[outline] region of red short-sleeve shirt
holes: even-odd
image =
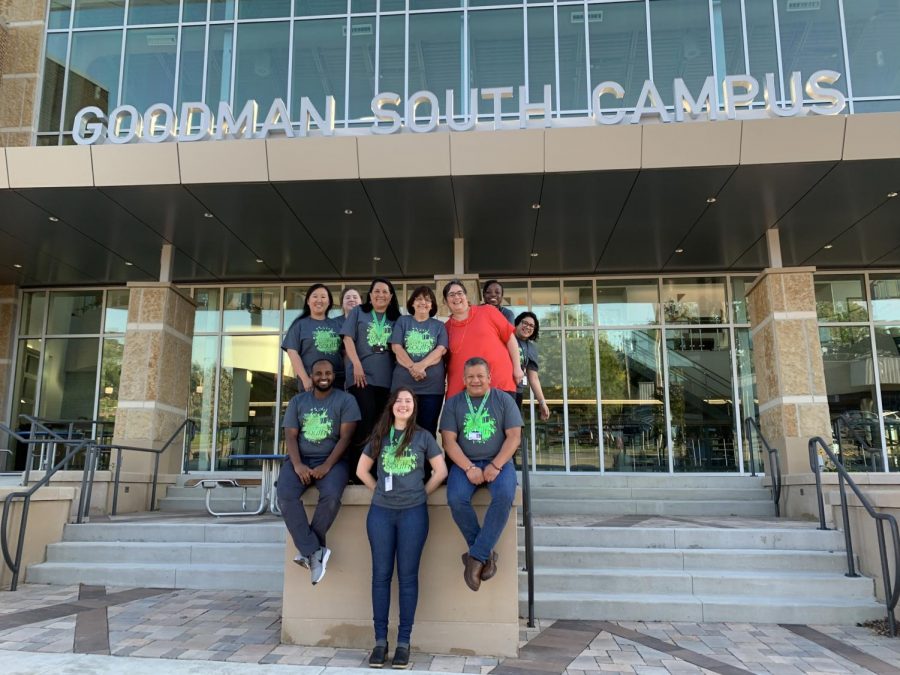
[[[459,321],[451,317],[446,321],[449,343],[447,373],[447,398],[459,393],[464,389],[463,372],[465,363],[469,358],[478,357],[484,358],[491,367],[491,387],[510,392],[516,391],[516,385],[513,379],[513,367],[507,345],[508,341],[515,329],[494,306],[476,306],[472,305],[467,319]]]

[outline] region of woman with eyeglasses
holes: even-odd
[[[396,560],[399,589],[399,618],[398,639],[391,666],[396,669],[408,668],[411,635],[418,598],[418,572],[429,525],[426,496],[436,490],[447,476],[447,469],[443,453],[432,435],[416,425],[417,399],[408,387],[400,387],[391,396],[358,462],[357,477],[374,493],[366,523],[372,558],[372,597],[375,637],[375,646],[369,657],[369,667],[382,668],[386,663],[389,649],[387,641],[392,579]],[[427,463],[431,469],[431,475],[426,483],[424,470]],[[374,477],[371,470],[376,464],[378,473]]]
[[[306,294],[302,311],[299,317],[293,321],[287,331],[281,346],[282,350],[286,351],[294,373],[300,383],[300,391],[312,391],[313,383],[310,376],[312,365],[323,358],[332,364],[334,372],[334,388],[343,390],[345,378],[344,365],[342,354],[342,342],[340,334],[343,324],[343,318],[328,318],[328,313],[333,305],[333,298],[330,290],[324,284],[318,283],[311,285]]]
[[[526,387],[530,387],[538,403],[540,419],[545,420],[549,419],[550,412],[542,391],[539,375],[538,349],[535,343],[538,339],[539,333],[539,322],[537,316],[529,311],[520,313],[514,320],[515,335],[519,348],[521,369],[525,372],[525,378],[518,383],[516,401],[521,408]]]
[[[448,335],[447,391],[445,395],[448,399],[464,390],[463,370],[465,362],[471,357],[481,357],[489,364],[491,377],[491,386],[504,391],[515,397],[518,383],[525,376],[521,368],[518,343],[515,337],[513,327],[494,306],[470,305],[462,281],[452,280],[443,287],[443,296],[452,316],[445,323]]]

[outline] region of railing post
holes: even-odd
[[[528,439],[523,436],[522,446],[523,450],[522,464],[523,480],[523,524],[525,532],[525,561],[527,573],[528,598],[527,600],[528,608],[527,627],[534,628],[534,618],[534,573],[533,550],[533,527],[531,507],[530,482],[530,470],[529,466],[530,456],[528,445]]]
[[[810,466],[815,475],[818,511],[820,525],[818,530],[827,530],[824,505],[821,478],[822,460],[816,448],[818,437],[809,440],[808,447]]]
[[[158,472],[160,452],[156,452],[154,455],[154,468],[152,488],[151,490],[150,507],[151,511],[155,510],[157,488]]]
[[[18,542],[15,560],[15,565],[12,571],[12,576],[10,590],[15,591],[17,586],[23,553],[26,526],[30,504],[30,496],[26,496],[23,500],[22,507],[22,512],[19,525]]]
[[[848,565],[848,573],[844,576],[851,577],[858,577],[855,568],[855,558],[853,550],[846,491],[843,474],[838,472],[840,498],[841,500],[841,507],[844,530],[845,546]]]
[[[83,523],[87,511],[86,502],[88,490],[88,472],[90,464],[92,460],[93,449],[93,445],[88,445],[85,449],[85,463],[83,469],[77,516],[76,522],[79,524]]]
[[[117,505],[122,459],[122,450],[117,448],[117,459],[114,480],[113,495],[111,511],[111,515],[113,516],[117,515]]]

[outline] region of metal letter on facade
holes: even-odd
[[[81,145],[90,145],[95,143],[101,139],[107,120],[105,114],[99,107],[93,106],[89,106],[80,110],[74,118],[73,131],[73,138],[76,144]],[[94,117],[97,121],[87,121],[89,117]]]
[[[432,131],[437,127],[440,113],[437,97],[432,92],[425,90],[422,90],[412,93],[406,103],[406,125],[412,132],[421,133],[427,133]],[[428,104],[430,109],[430,116],[424,124],[420,124],[416,119],[418,107],[423,104]]]
[[[659,93],[652,80],[646,80],[644,84],[636,106],[635,110],[630,119],[631,124],[640,123],[641,119],[644,114],[657,114],[662,122],[671,122],[671,117],[667,111]]]
[[[821,87],[820,84],[833,84],[840,79],[841,74],[832,70],[819,70],[812,74],[807,81],[806,92],[809,97],[814,100],[828,102],[828,105],[812,105],[811,110],[814,114],[825,115],[835,115],[840,113],[846,105],[846,99],[843,93],[837,89]]]
[[[674,105],[675,121],[682,122],[686,113],[692,118],[699,116],[704,106],[705,106],[708,119],[713,120],[718,119],[718,112],[719,104],[717,94],[717,84],[714,76],[709,76],[705,80],[699,96],[695,100],[682,78],[676,78],[673,83],[674,95]]]
[[[156,143],[169,141],[174,139],[176,134],[177,121],[173,108],[167,104],[163,103],[158,103],[150,106],[146,111],[144,115],[144,121],[143,138],[149,142]],[[165,120],[162,124],[158,123],[161,117]],[[156,133],[157,129],[161,129],[163,133]]]
[[[607,125],[612,125],[621,123],[625,116],[625,111],[621,109],[612,114],[606,114],[602,112],[600,101],[602,96],[606,94],[612,95],[618,99],[623,99],[625,94],[624,88],[619,83],[612,81],[603,81],[594,88],[591,98],[592,114],[595,123]]]
[[[754,100],[759,90],[759,85],[757,80],[752,76],[747,74],[739,75],[725,76],[723,83],[723,89],[724,105],[726,113],[726,117],[730,120],[736,119],[736,110],[738,106],[749,106]],[[738,94],[735,90],[740,88],[745,90],[743,94]]]
[[[116,108],[110,113],[107,134],[109,141],[114,144],[125,144],[129,143],[137,137],[140,137],[142,132],[142,119],[140,114],[134,106],[128,105],[124,105]],[[123,125],[123,119],[126,115],[131,118],[131,123],[126,133],[123,135],[122,131]]]
[[[455,131],[468,131],[474,128],[477,120],[478,102],[478,89],[470,88],[469,105],[469,114],[464,116],[462,122],[457,122],[453,114],[455,107],[454,93],[452,89],[445,90],[446,116],[447,124],[450,130]]]
[[[253,137],[256,127],[258,115],[258,106],[256,100],[248,100],[237,119],[234,118],[230,105],[224,101],[219,103],[216,128],[213,136],[216,140],[240,138],[248,139]]]
[[[205,103],[199,102],[186,102],[182,104],[179,129],[177,137],[177,142],[185,142],[205,140],[210,138],[212,130],[212,114],[210,109]],[[196,131],[194,131],[194,117],[199,115],[199,121],[196,126]]]
[[[507,98],[512,98],[513,94],[513,87],[495,87],[491,88],[481,88],[481,95],[484,100],[493,100],[493,129],[496,130],[500,129],[502,124],[502,99]],[[473,110],[473,114],[477,111]]]
[[[370,106],[376,121],[371,128],[372,133],[377,134],[391,134],[399,131],[402,125],[402,119],[400,115],[396,110],[384,109],[385,105],[399,106],[401,102],[401,96],[393,92],[378,93],[372,100]],[[389,122],[389,126],[379,126],[378,122]]]
[[[545,84],[543,87],[543,100],[540,102],[531,102],[529,99],[527,86],[519,86],[519,129],[527,129],[529,116],[535,114],[539,114],[543,116],[543,126],[550,129],[552,118],[552,98],[551,85]]]
[[[274,99],[261,129],[257,136],[258,138],[265,139],[273,130],[278,130],[284,133],[286,137],[293,138],[295,135],[284,101],[279,98]]]
[[[324,119],[319,113],[308,97],[301,97],[300,102],[300,119],[299,136],[303,137],[307,136],[311,123],[314,123],[324,136],[332,136],[334,132],[335,122],[335,111],[336,109],[334,97],[329,95],[325,99],[325,114]]]
[[[791,105],[782,106],[778,105],[778,91],[775,87],[775,73],[766,73],[766,84],[763,90],[763,97],[766,101],[766,112],[777,117],[794,117],[803,111],[803,96],[800,71],[796,70],[791,74]]]

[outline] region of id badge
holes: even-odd
[[[392,474],[387,474],[384,479],[384,488],[385,492],[390,492],[393,488],[393,478]]]
[[[384,353],[386,351],[386,347],[382,345],[376,345],[372,347],[372,349],[373,353],[380,354],[380,353]]]
[[[528,384],[527,376],[523,376],[523,377],[520,383],[523,386],[527,386]]]
[[[466,437],[468,441],[478,442],[482,440],[482,436],[480,432],[469,432]]]

